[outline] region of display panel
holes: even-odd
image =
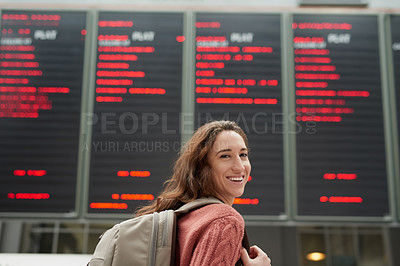
[[[155,198],[160,191],[164,182],[170,175],[173,161],[180,149],[180,139],[179,116],[181,109],[182,49],[184,40],[183,31],[183,15],[176,13],[147,13],[99,12],[98,26],[94,114],[91,121],[93,130],[91,143],[86,146],[91,152],[88,214],[132,214],[137,207]]]
[[[280,15],[268,14],[213,14],[199,13],[196,17],[196,40],[195,105],[196,119],[195,126],[198,127],[208,120],[232,120],[237,122],[247,134],[251,151],[250,158],[252,166],[251,179],[246,186],[245,193],[234,201],[234,206],[242,215],[266,215],[277,216],[285,214],[284,199],[283,148],[281,66],[281,39]]]
[[[0,206],[0,213],[74,213],[77,181],[77,164],[80,120],[84,49],[86,30],[86,12],[7,11],[3,11],[1,18],[0,77],[0,191],[1,195]]]
[[[296,135],[297,155],[297,216],[322,216],[342,217],[346,216],[371,217],[383,217],[389,215],[385,148],[379,51],[378,24],[376,16],[306,15],[294,15],[293,31],[294,37],[293,42],[294,48],[295,82],[297,122],[299,127],[306,129]]]

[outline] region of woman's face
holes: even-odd
[[[216,190],[219,198],[229,205],[232,205],[235,198],[242,195],[251,170],[251,165],[248,156],[248,150],[242,137],[237,133],[233,131],[223,131],[218,134],[212,147],[207,156],[207,160],[211,168],[212,177],[216,185]]]

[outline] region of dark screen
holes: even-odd
[[[207,14],[199,13],[196,20],[196,53],[195,94],[196,128],[207,121],[216,120],[235,120],[248,136],[250,149],[250,159],[252,166],[251,179],[246,186],[245,193],[234,201],[234,207],[243,215],[280,215],[285,213],[284,204],[283,174],[282,111],[280,15],[239,14]]]
[[[303,216],[311,215],[326,216],[371,216],[382,217],[389,214],[383,118],[377,18],[375,16],[295,15],[293,24],[294,36],[295,81],[297,121],[302,129],[297,135],[297,193],[298,215]]]
[[[180,148],[179,116],[181,108],[182,48],[184,38],[182,34],[184,17],[180,14],[138,13],[122,13],[103,12],[99,13],[95,97],[92,140],[88,147],[91,153],[89,199],[88,213],[132,213],[136,208],[155,198],[161,189],[163,182],[170,176],[172,164]]]
[[[83,67],[84,47],[86,31],[86,14],[82,12],[5,11],[2,13],[1,28],[0,67],[0,168],[1,175],[0,188],[1,197],[0,204],[0,212],[57,213],[75,212],[75,204],[77,177],[77,165]]]

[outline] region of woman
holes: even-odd
[[[164,190],[156,200],[150,205],[142,208],[135,212],[137,216],[169,209],[177,209],[184,204],[195,200],[201,197],[216,197],[226,204],[213,204],[191,211],[178,219],[176,257],[176,265],[234,265],[240,258],[245,266],[258,265],[270,266],[270,260],[266,254],[256,246],[251,247],[249,254],[242,246],[242,241],[244,234],[244,222],[241,216],[232,206],[234,199],[242,195],[251,170],[251,166],[248,156],[249,151],[247,138],[244,132],[236,123],[229,121],[215,121],[206,124],[199,128],[183,148],[175,164],[173,175],[167,182]]]

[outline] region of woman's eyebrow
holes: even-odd
[[[223,149],[219,151],[215,154],[218,154],[222,152],[224,152],[233,151],[230,149]]]
[[[228,152],[233,150],[230,149],[223,149],[219,151],[215,154],[217,155],[222,152]],[[241,151],[246,151],[249,149],[245,148],[241,148],[240,152]]]

